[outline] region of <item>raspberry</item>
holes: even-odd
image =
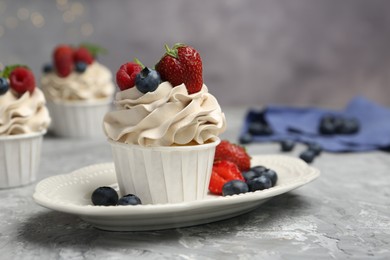
[[[139,64],[132,62],[128,62],[130,63],[123,64],[119,69],[117,72],[116,76],[116,80],[119,87],[122,91],[131,88],[135,86],[135,82],[136,76],[142,69],[142,68]]]
[[[92,64],[94,60],[94,58],[93,56],[87,48],[83,47],[79,47],[74,53],[73,55],[74,63],[83,62],[87,64]]]
[[[53,58],[56,71],[59,77],[67,77],[73,70],[74,63],[73,62],[73,50],[70,46],[66,45],[60,45],[54,50],[53,54]]]
[[[32,94],[35,88],[35,79],[33,73],[28,68],[22,67],[16,67],[10,74],[9,81],[10,79],[10,84],[11,88],[19,94],[21,95],[28,91]]]

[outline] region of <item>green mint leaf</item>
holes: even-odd
[[[92,56],[96,57],[101,54],[107,54],[108,52],[108,50],[98,45],[89,43],[82,43],[81,42],[80,47],[83,47],[89,50],[89,51],[92,55]]]
[[[0,77],[6,78],[10,78],[9,77],[11,73],[15,68],[22,67],[29,68],[25,65],[16,64],[14,65],[9,65],[5,67],[3,71],[0,72]]]

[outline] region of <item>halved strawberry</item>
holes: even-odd
[[[222,140],[220,144],[216,147],[216,150],[215,154],[214,161],[223,160],[231,161],[237,165],[240,171],[248,171],[250,168],[250,157],[247,153],[245,149],[243,147],[236,144],[230,143],[230,142],[226,140]]]
[[[213,194],[221,195],[222,193],[222,189],[224,184],[232,180],[238,180],[245,181],[241,173],[236,164],[233,163],[229,161],[216,161],[213,166],[209,187],[210,192],[215,193]]]

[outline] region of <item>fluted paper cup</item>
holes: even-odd
[[[143,147],[136,145],[125,144],[109,140],[112,148],[116,174],[121,195],[134,194],[140,198],[143,204],[155,204],[174,203],[204,199],[207,194],[213,163],[216,146],[219,144],[220,140],[214,142],[201,145],[160,147]]]
[[[22,186],[30,184],[35,181],[40,162],[41,150],[43,136],[46,132],[41,132],[42,133],[25,134],[6,136],[0,136],[0,188],[8,188]]]
[[[76,138],[106,138],[101,127],[104,115],[109,111],[112,102],[111,98],[103,101],[85,101],[63,102],[48,101],[47,104],[52,120],[50,129],[58,136]]]

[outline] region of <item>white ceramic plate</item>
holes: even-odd
[[[155,230],[189,226],[208,223],[233,217],[250,211],[269,199],[297,188],[314,180],[320,175],[319,171],[297,158],[279,155],[259,155],[252,158],[252,165],[263,165],[272,169],[278,173],[278,180],[276,186],[265,190],[224,197],[220,196],[210,195],[204,200],[171,204],[144,205],[130,206],[93,206],[90,197],[95,188],[102,186],[108,186],[117,187],[114,167],[113,163],[99,164],[79,169],[69,174],[60,175],[47,178],[38,183],[33,196],[35,201],[46,208],[77,215],[85,221],[100,229],[116,231],[128,231]]]

